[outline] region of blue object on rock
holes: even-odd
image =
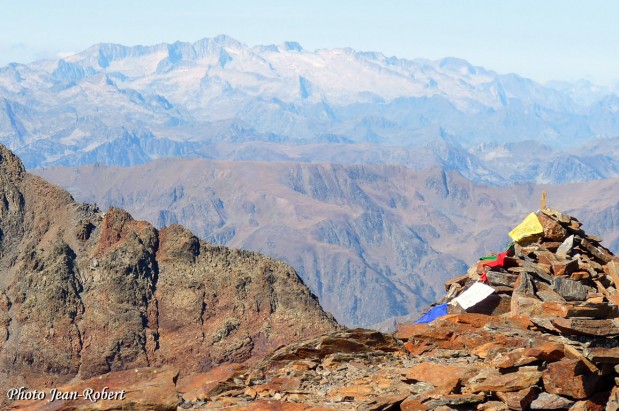
[[[441,304],[433,307],[420,318],[414,324],[419,324],[428,323],[434,320],[447,314],[448,306],[447,302],[446,304]]]

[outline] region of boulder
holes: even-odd
[[[547,368],[543,372],[542,377],[545,390],[549,393],[569,397],[575,399],[584,399],[595,393],[598,384],[600,380],[600,376],[590,371],[582,361],[570,359],[564,359],[559,361],[548,364]]]

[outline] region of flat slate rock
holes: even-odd
[[[530,407],[533,410],[544,410],[565,409],[569,408],[575,402],[565,397],[554,394],[543,392],[542,391],[536,399],[531,402]]]
[[[551,320],[552,324],[564,334],[569,335],[602,336],[615,336],[619,335],[619,319],[603,319],[599,320],[595,319],[569,318],[556,318]]]
[[[561,277],[557,277],[552,280],[552,289],[568,301],[582,301],[586,300],[589,291],[587,287],[582,284],[581,282]]]

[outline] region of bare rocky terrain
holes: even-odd
[[[7,403],[6,390],[21,386],[43,389],[111,372],[146,367],[175,366],[184,375],[206,371],[220,364],[259,358],[278,346],[339,329],[333,317],[323,311],[316,298],[288,265],[260,254],[206,243],[178,224],[158,230],[146,221],[136,221],[125,211],[114,207],[103,213],[96,206],[76,203],[69,193],[25,171],[22,162],[4,147],[0,145],[0,393],[0,401]]]
[[[510,187],[494,187],[475,183],[456,173],[436,168],[421,172],[394,165],[346,165],[309,163],[164,159],[136,167],[87,166],[76,168],[58,167],[33,171],[65,188],[81,201],[96,203],[102,208],[121,207],[159,227],[174,223],[184,224],[205,241],[261,252],[285,261],[294,267],[325,308],[341,322],[350,326],[375,326],[385,330],[394,325],[392,317],[413,316],[443,295],[442,282],[464,272],[477,256],[503,249],[509,241],[505,233],[519,221],[523,214],[538,208],[540,192],[547,189],[552,206],[580,216],[591,233],[602,236],[611,250],[619,249],[619,203],[614,195],[619,179],[561,185],[516,184]]]
[[[619,409],[619,321],[617,317],[619,297],[619,259],[600,244],[601,239],[584,231],[580,220],[545,206],[532,216],[525,232],[515,236],[515,242],[507,251],[487,256],[471,266],[466,275],[451,279],[444,285],[449,292],[442,301],[448,310],[423,323],[402,324],[394,334],[361,329],[345,329],[283,345],[261,360],[222,365],[207,372],[181,375],[175,367],[145,368],[113,372],[88,380],[73,382],[59,388],[63,392],[83,392],[90,389],[126,392],[125,399],[108,399],[94,403],[86,399],[59,399],[50,403],[42,401],[18,401],[11,403],[11,410],[177,410],[294,411],[359,410],[376,411],[463,410],[536,410],[609,411]],[[469,304],[464,297],[479,286],[490,288],[492,293]]]

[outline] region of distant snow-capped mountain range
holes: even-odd
[[[375,52],[361,52],[350,49],[305,51],[297,42],[249,47],[225,35],[194,42],[129,47],[115,44],[100,44],[65,59],[40,61],[27,65],[13,64],[0,68],[0,141],[18,153],[30,167],[95,163],[132,165],[167,156],[310,161],[375,162],[400,163],[415,168],[438,165],[458,171],[469,178],[497,185],[517,181],[560,182],[603,178],[619,175],[619,150],[606,150],[606,146],[619,147],[618,95],[585,82],[571,84],[554,82],[545,86],[515,74],[500,74],[455,58],[405,60]],[[535,153],[521,155],[533,146]],[[589,144],[587,151],[578,147]]]

